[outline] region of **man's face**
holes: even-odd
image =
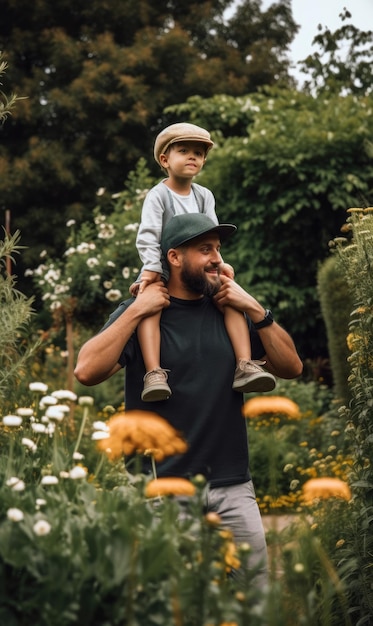
[[[220,254],[220,240],[218,234],[212,234],[204,235],[190,242],[187,246],[183,247],[182,262],[180,277],[185,287],[190,291],[196,294],[210,296],[215,295],[219,290],[221,285],[220,276],[220,265],[222,262],[222,258]]]

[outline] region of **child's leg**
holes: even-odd
[[[239,311],[229,306],[225,306],[224,311],[224,315],[225,325],[234,350],[237,366],[240,360],[251,360],[251,344],[249,330],[244,315]]]
[[[236,359],[236,368],[233,385],[233,389],[242,392],[249,392],[254,391],[261,392],[273,390],[276,384],[276,380],[273,375],[265,371],[260,366],[265,362],[251,361],[251,346],[250,335],[246,320],[243,314],[232,307],[226,306],[224,312],[225,325],[232,344]]]
[[[160,344],[161,340],[160,331],[160,322],[161,312],[143,319],[138,326],[137,330],[137,334],[145,366],[146,373],[144,379],[144,388],[141,397],[143,401],[157,401],[167,399],[171,394],[171,390],[167,382],[167,372],[160,365]]]

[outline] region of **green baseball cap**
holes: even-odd
[[[173,216],[164,228],[161,239],[161,246],[162,252],[166,255],[171,248],[175,248],[200,236],[212,232],[216,232],[219,236],[221,241],[225,240],[237,230],[236,226],[231,224],[216,224],[211,218],[204,214],[200,213],[190,213]]]

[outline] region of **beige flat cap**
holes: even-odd
[[[165,153],[170,145],[178,142],[187,141],[195,141],[203,143],[206,148],[206,154],[214,145],[210,137],[210,133],[206,130],[196,125],[189,123],[183,122],[170,125],[160,132],[156,138],[154,148],[154,157],[157,163],[160,165],[159,158],[161,154]]]

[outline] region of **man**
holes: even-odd
[[[290,336],[274,321],[271,313],[229,277],[220,275],[220,244],[237,229],[232,225],[217,225],[205,214],[194,213],[174,216],[164,228],[161,245],[171,271],[167,289],[162,282],[152,283],[138,296],[121,304],[100,333],[88,341],[81,349],[75,372],[77,379],[85,385],[94,385],[108,378],[122,367],[126,366],[126,410],[140,409],[157,412],[183,433],[188,443],[188,451],[183,455],[169,457],[157,466],[157,475],[191,477],[202,473],[207,479],[206,510],[218,513],[224,526],[232,530],[236,543],[250,543],[249,567],[259,567],[258,584],[266,584],[266,548],[264,532],[249,470],[246,425],[242,413],[243,395],[231,389],[235,366],[235,356],[224,324],[223,307],[229,305],[246,314],[251,335],[253,358],[265,361],[267,370],[274,375],[284,378],[294,378],[301,374],[302,364]],[[168,400],[145,404],[140,400],[145,369],[135,331],[142,319],[161,310],[161,359],[169,365],[173,394]]]

